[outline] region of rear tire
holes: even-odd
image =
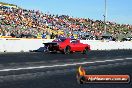
[[[53,48],[51,44],[47,46],[45,46],[45,48],[44,52],[54,53],[58,53],[57,52],[54,48],[54,46]]]

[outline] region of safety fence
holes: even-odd
[[[51,39],[28,39],[24,38],[26,39],[22,38],[0,38],[0,52],[27,52],[35,50],[40,50],[38,49],[42,50],[43,49],[40,49],[44,47],[43,43],[50,42],[53,40]],[[81,40],[80,42],[87,44],[89,44],[91,46],[91,50],[111,50],[126,49],[132,49],[132,41],[127,41],[121,42],[115,41],[117,42],[113,41],[108,41],[92,40]]]

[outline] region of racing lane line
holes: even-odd
[[[132,58],[126,58],[127,60],[131,60]]]
[[[128,60],[132,60],[132,58],[125,58],[123,59],[119,59],[109,60],[111,59],[100,61],[86,62],[79,62],[81,63],[77,62],[79,63],[66,64],[58,65],[44,66],[30,67],[20,68],[8,69],[4,69],[0,70],[0,72],[5,72],[12,71],[25,70],[37,69],[48,68],[61,67],[73,66],[80,65],[89,64],[94,63],[98,63],[102,62],[100,63],[110,62],[119,61]]]

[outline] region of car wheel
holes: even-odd
[[[49,50],[48,46],[44,46],[44,50],[42,51],[46,52],[49,52]]]
[[[85,48],[82,53],[85,54],[89,53],[88,52],[88,48]]]
[[[64,54],[70,54],[70,47],[68,45],[64,50]]]

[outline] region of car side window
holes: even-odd
[[[74,43],[78,43],[78,41],[76,40],[72,40],[69,42]]]

